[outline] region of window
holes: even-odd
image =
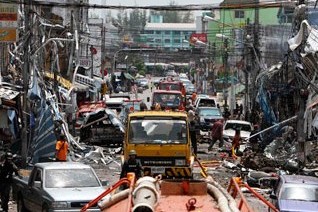
[[[174,31],[175,36],[176,35],[180,35],[182,33],[179,31]]]
[[[165,31],[166,36],[167,35],[170,35],[170,31]]]
[[[152,117],[150,118],[141,119],[135,120],[131,120],[130,124],[129,133],[129,139],[130,143],[141,144],[139,143],[163,145],[176,144],[187,144],[187,134],[186,121],[184,120],[162,119],[162,117]]]
[[[174,39],[174,43],[180,43],[180,39]]]
[[[170,39],[165,39],[164,42],[166,43],[170,43]]]
[[[147,30],[146,29],[145,34],[154,34],[154,31],[152,30]]]
[[[156,31],[156,34],[161,34],[161,31]]]
[[[235,18],[244,18],[244,11],[242,10],[236,10],[235,13]]]
[[[154,40],[154,38],[147,38],[147,42],[153,42]]]
[[[156,44],[157,43],[161,43],[161,39],[155,39]]]

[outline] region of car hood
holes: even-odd
[[[46,190],[51,197],[56,201],[89,201],[97,197],[102,193],[106,190],[105,189],[101,187],[84,187],[82,188],[46,188]]]
[[[280,211],[301,212],[299,211],[306,212],[311,212],[318,211],[318,202],[299,201],[292,200],[279,200],[279,205]]]
[[[232,137],[234,137],[235,133],[235,130],[231,129],[228,129],[223,131],[223,136]],[[241,138],[248,138],[250,136],[251,132],[247,131],[242,131],[240,132],[241,134]]]

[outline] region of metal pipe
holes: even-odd
[[[154,178],[150,177],[144,177],[139,179],[136,183],[136,188],[134,189],[133,196],[133,200],[134,206],[132,210],[133,212],[142,211],[154,211],[154,207],[157,203],[159,199],[159,189],[158,180]]]

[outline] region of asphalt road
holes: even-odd
[[[223,158],[224,154],[218,152],[217,149],[218,144],[215,144],[213,150],[209,152],[207,151],[208,145],[207,143],[199,143],[198,146],[198,153],[197,158],[203,163],[206,168],[207,173],[224,188],[227,189],[227,188],[232,177],[236,176],[237,172],[235,170],[227,168],[221,165],[223,160],[227,158]],[[90,164],[95,170],[99,178],[103,181],[107,181],[109,186],[113,185],[114,183],[118,181],[121,169],[120,164],[120,155],[116,155],[113,162],[109,163],[108,165],[100,164]],[[250,194],[245,194],[250,205],[253,209],[256,212],[268,211],[264,204],[259,201],[254,197]],[[131,93],[131,98],[133,99],[136,97],[143,100],[147,105],[150,109],[151,101],[151,97],[152,93],[149,88],[148,90],[143,91],[143,93]],[[197,163],[194,168],[194,176],[197,180],[203,178],[201,174],[201,169]],[[9,212],[16,212],[16,205],[14,201],[10,201],[9,206]],[[150,101],[146,101],[149,96]],[[268,198],[267,193],[264,197]]]

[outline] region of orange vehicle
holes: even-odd
[[[180,91],[172,90],[156,90],[153,92],[152,105],[153,106],[155,106],[156,103],[160,104],[161,108],[163,108],[167,110],[171,109],[173,110],[177,110],[184,111],[186,102],[185,103],[185,98]]]
[[[159,82],[158,89],[161,90],[167,90],[180,91],[184,97],[186,95],[186,91],[184,86],[182,82],[180,81],[174,80],[169,78],[164,80],[163,80]]]

